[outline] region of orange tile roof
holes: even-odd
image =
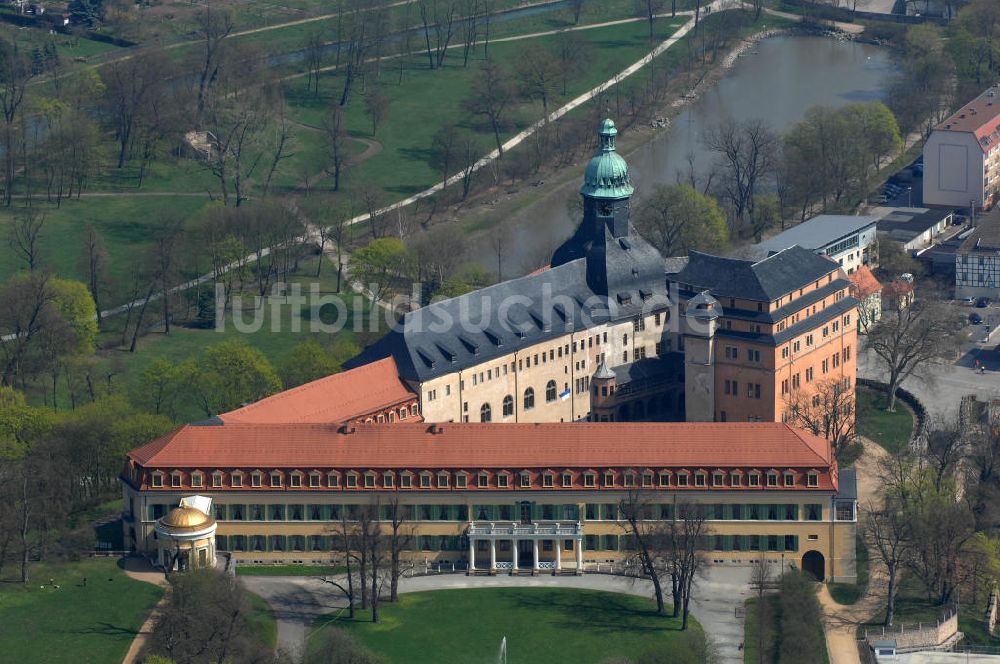
[[[313,381],[219,416],[224,422],[234,424],[267,424],[290,423],[337,424],[414,399],[416,395],[400,380],[394,358],[389,357],[346,371]]]
[[[857,298],[862,300],[882,290],[882,285],[867,266],[863,265],[848,276],[855,288]]]
[[[829,442],[784,423],[649,423],[437,424],[398,423],[393,425],[360,425],[352,433],[332,425],[302,424],[257,424],[187,425],[128,454],[133,461],[148,468],[349,468],[360,469],[405,468],[413,469],[488,468],[515,470],[544,467],[615,467],[632,466],[724,467],[802,467],[829,468],[835,464]]]
[[[997,88],[991,87],[967,103],[948,118],[936,126],[934,130],[940,130],[973,133],[983,152],[988,151],[1000,138],[1000,99]]]

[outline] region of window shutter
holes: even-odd
[[[228,537],[224,535],[216,535],[216,546],[217,550],[224,551],[229,551],[228,542]]]

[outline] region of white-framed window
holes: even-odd
[[[445,472],[442,472],[437,475],[437,484],[438,488],[448,488],[450,485],[450,478],[449,474]]]
[[[238,488],[243,486],[243,473],[239,471],[235,471],[230,474],[230,483],[233,488]]]
[[[203,477],[201,471],[195,471],[191,473],[191,484],[192,488],[198,488],[202,487]]]
[[[562,473],[562,487],[567,488],[572,487],[572,474],[568,472]]]
[[[302,486],[302,473],[295,471],[289,477],[289,482],[290,486],[294,488],[298,488]]]
[[[309,475],[309,487],[314,488],[320,487],[321,479],[320,473],[316,472],[311,472]]]
[[[281,472],[272,472],[269,479],[271,487],[281,487],[283,478]]]
[[[497,486],[500,488],[507,488],[509,485],[509,474],[505,473],[500,473],[497,477]]]
[[[216,488],[222,486],[223,480],[223,475],[221,471],[217,471],[212,473],[212,486]]]
[[[175,472],[171,473],[171,487],[180,487],[182,484],[182,477],[179,472],[175,471]]]
[[[162,473],[156,472],[151,477],[151,485],[154,487],[163,487],[163,477]]]
[[[251,486],[256,487],[261,487],[262,485],[263,474],[258,471],[251,474]]]
[[[531,486],[531,478],[530,473],[526,472],[522,472],[519,476],[520,480],[520,487],[527,488]]]
[[[330,488],[338,488],[340,485],[340,478],[339,474],[335,473],[328,473],[327,478],[327,486]]]
[[[818,486],[818,474],[815,472],[810,472],[807,476],[807,486],[814,488]]]

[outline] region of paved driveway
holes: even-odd
[[[239,578],[246,588],[264,598],[274,610],[278,628],[278,646],[292,659],[301,654],[311,626],[318,617],[344,607],[345,603],[333,587],[313,577],[262,577],[246,576]],[[749,569],[740,567],[711,567],[698,583],[692,603],[692,612],[718,648],[720,664],[742,664],[743,618],[736,615],[737,608],[742,606],[748,592]],[[461,574],[402,578],[400,585],[400,593],[417,592],[431,590],[494,587],[542,587],[553,586],[608,591],[651,597],[651,585],[647,582],[600,574],[592,574],[575,577],[562,576],[514,577],[500,575],[493,577],[467,577]]]

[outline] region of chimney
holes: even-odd
[[[434,423],[428,428],[429,433],[436,435],[444,433],[444,429],[439,423]]]

